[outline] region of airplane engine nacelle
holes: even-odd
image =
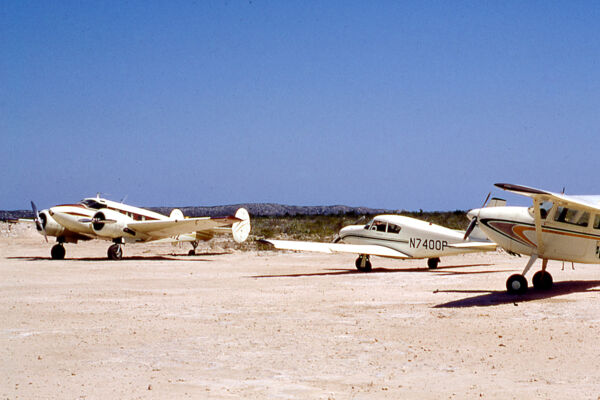
[[[62,236],[65,230],[63,226],[56,221],[46,210],[42,210],[39,214],[42,226],[46,232],[46,235],[56,237]],[[37,230],[42,234],[44,233],[40,229],[36,227]]]
[[[127,224],[133,221],[132,219],[118,212],[108,209],[102,209],[94,214],[93,218],[92,227],[95,233],[99,236],[107,238],[135,237],[135,232],[127,228]]]

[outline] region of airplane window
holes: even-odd
[[[364,229],[368,229],[367,230],[371,229],[372,226],[374,222],[374,220],[372,220],[368,222],[364,227]]]
[[[553,206],[552,202],[547,201],[540,204],[540,215],[541,219],[546,219],[546,218],[550,212]],[[534,215],[534,207],[530,207],[528,210],[530,215],[533,217]]]
[[[595,218],[593,228],[596,229],[600,229],[600,215],[596,215]]]
[[[388,233],[400,233],[401,229],[401,227],[397,225],[392,224],[388,224]]]
[[[86,200],[82,200],[81,203],[82,204],[87,207],[93,209],[101,209],[105,206],[93,199],[84,199]]]
[[[555,221],[560,222],[572,224],[582,226],[587,226],[589,219],[589,213],[581,210],[577,210],[571,209],[565,207],[559,206],[556,211],[555,217]]]
[[[380,221],[375,221],[372,229],[375,229],[380,232],[386,232],[386,222]]]

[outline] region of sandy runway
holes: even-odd
[[[548,265],[556,284],[551,292],[530,291],[524,297],[510,296],[504,292],[506,277],[522,269],[527,260],[498,253],[464,255],[444,258],[436,271],[427,270],[425,260],[404,261],[373,258],[373,273],[356,273],[353,256],[268,252],[215,254],[211,251],[192,257],[171,255],[188,251],[166,245],[137,245],[125,247],[125,259],[117,262],[105,260],[107,243],[98,241],[67,247],[66,261],[49,260],[49,247],[34,231],[6,232],[0,239],[0,348],[0,397],[6,399],[57,398],[284,398],[349,399],[372,398],[503,398],[597,399],[600,395],[600,273],[598,266],[577,264],[575,270],[554,261]]]

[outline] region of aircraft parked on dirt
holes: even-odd
[[[356,268],[363,273],[372,270],[370,255],[402,259],[421,259],[428,258],[427,264],[430,269],[435,269],[440,261],[439,257],[464,253],[495,250],[497,244],[490,242],[482,233],[480,240],[467,240],[463,239],[465,232],[446,228],[435,224],[404,216],[394,215],[379,215],[365,225],[353,225],[342,228],[333,243],[262,239],[261,241],[272,245],[278,249],[321,252],[326,253],[353,253],[359,255],[355,263]]]
[[[509,293],[521,294],[525,292],[528,284],[525,275],[538,258],[542,258],[542,269],[533,275],[533,286],[537,289],[550,289],[553,283],[552,276],[546,270],[548,260],[554,260],[596,264],[600,263],[600,196],[577,196],[555,193],[524,186],[502,183],[498,183],[494,185],[508,191],[532,198],[533,207],[500,207],[476,209],[469,211],[468,215],[472,225],[477,224],[487,237],[511,253],[529,255],[530,259],[521,274],[514,274],[507,279],[506,286]],[[466,231],[465,238],[469,237],[469,230]]]
[[[38,231],[48,240],[47,236],[55,236],[58,243],[51,248],[52,259],[64,259],[66,252],[63,243],[76,243],[80,240],[103,239],[115,243],[109,247],[107,254],[109,259],[118,260],[123,257],[122,244],[129,243],[159,241],[176,243],[181,242],[190,242],[194,248],[188,254],[193,255],[200,240],[208,240],[220,231],[231,232],[235,241],[239,243],[245,241],[251,229],[249,215],[245,209],[239,208],[234,217],[212,218],[208,217],[194,218],[185,218],[180,209],[175,209],[167,216],[148,210],[97,197],[87,198],[76,204],[58,205],[38,212],[36,205],[31,201],[35,219],[19,221],[34,222]]]

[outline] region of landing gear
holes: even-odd
[[[123,255],[121,244],[117,243],[115,243],[108,248],[107,254],[109,259],[114,260],[121,260]]]
[[[66,251],[62,243],[61,243],[54,245],[51,249],[51,258],[55,260],[60,260],[64,259],[66,252]]]
[[[362,254],[355,260],[355,265],[358,271],[363,272],[367,272],[371,271],[372,267],[372,266],[369,259],[369,255]]]
[[[440,259],[438,258],[429,258],[427,262],[428,268],[431,269],[436,269],[440,261]]]
[[[507,279],[506,286],[507,290],[509,294],[524,294],[527,289],[527,280],[523,275],[519,274],[514,274]]]
[[[532,282],[535,289],[540,290],[547,290],[551,289],[553,284],[553,280],[551,274],[546,271],[541,270],[535,273],[532,279]]]
[[[188,252],[188,256],[193,256],[195,255],[195,251],[198,246],[198,241],[193,241],[189,243],[193,246],[193,249]]]
[[[538,257],[536,254],[532,254],[522,274],[516,274],[509,277],[506,283],[508,293],[513,294],[522,294],[526,292],[527,288],[527,282],[525,275],[529,270]],[[546,271],[548,260],[544,258],[542,260],[542,270],[535,273],[532,279],[534,288],[538,290],[549,290],[553,284],[552,276]]]

